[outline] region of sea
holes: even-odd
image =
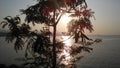
[[[76,65],[77,68],[120,68],[120,35],[90,35],[89,37],[93,39],[100,38],[98,39],[102,39],[102,42],[93,44],[91,47],[94,48],[92,49],[94,50],[89,53],[86,52],[81,55],[85,56],[81,59],[79,60],[77,60]],[[5,41],[5,37],[2,37],[1,35],[0,40],[0,64],[4,64],[9,65],[14,64],[21,65],[19,64],[23,63],[23,61],[19,61],[14,59],[23,57],[24,59],[24,51],[25,50],[21,51],[16,52],[14,49],[14,48],[13,44],[15,43],[8,43]]]

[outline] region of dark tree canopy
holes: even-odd
[[[77,43],[78,41],[78,40],[81,36],[82,42],[81,41],[80,45],[90,45],[97,41],[101,41],[102,40],[97,40],[90,42],[85,42],[86,38],[88,40],[92,40],[88,38],[85,33],[85,29],[89,30],[91,32],[93,31],[93,27],[91,21],[90,22],[90,17],[92,17],[94,13],[90,8],[89,10],[85,0],[37,0],[37,2],[35,5],[29,6],[29,7],[25,9],[21,9],[22,14],[24,14],[26,15],[25,19],[25,23],[21,24],[21,20],[19,16],[14,17],[8,16],[3,19],[6,21],[1,22],[1,24],[3,27],[8,26],[10,32],[6,37],[6,41],[10,42],[14,42],[14,47],[16,51],[21,50],[19,49],[25,48],[25,59],[29,62],[27,62],[22,65],[26,66],[29,65],[30,67],[41,68],[41,67],[48,68],[75,68],[74,63],[76,60],[77,58],[78,60],[82,58],[82,56],[80,56],[74,57],[83,51],[85,51],[89,52],[93,49],[88,46],[79,46],[73,45],[71,46],[70,55],[75,58],[73,58],[69,61],[72,61],[70,62],[67,67],[65,64],[61,64],[60,62],[65,59],[65,55],[63,55],[58,59],[57,59],[62,52],[64,48],[65,43],[64,45],[63,41],[57,41],[56,38],[56,27],[63,14],[67,13],[72,17],[78,18],[74,20],[71,20],[68,24],[68,34],[72,36],[74,35],[74,37],[76,40]],[[49,30],[45,31],[44,30],[36,31],[38,30],[32,31],[30,26],[29,23],[33,23],[33,25],[36,23],[40,24],[44,24],[50,27],[51,26],[53,27],[52,40],[50,37],[51,33]],[[32,55],[31,57],[28,55]]]

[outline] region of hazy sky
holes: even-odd
[[[91,17],[93,24],[94,28],[95,32],[94,30],[93,34],[103,34],[107,35],[105,34],[111,35],[115,34],[116,35],[120,35],[120,0],[86,0],[88,4],[88,7],[92,9],[94,12],[95,10],[95,14],[96,20],[95,20],[92,18]],[[18,14],[20,14],[19,9],[23,9],[32,4],[34,4],[35,1],[33,0],[0,0],[0,21],[6,16],[11,15],[9,16],[14,16]]]

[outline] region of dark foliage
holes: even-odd
[[[86,40],[84,39],[91,40],[93,39],[89,39],[84,33],[85,33],[85,29],[89,30],[91,33],[93,30],[92,24],[89,18],[93,16],[94,12],[87,8],[88,7],[86,1],[84,0],[37,0],[37,3],[34,5],[28,7],[28,8],[19,10],[23,12],[21,13],[26,15],[25,19],[25,23],[21,24],[21,20],[18,16],[14,17],[8,16],[3,19],[6,21],[1,22],[1,24],[3,28],[7,26],[8,27],[10,31],[8,35],[6,36],[6,40],[9,44],[9,42],[13,42],[14,44],[14,48],[16,51],[21,50],[24,48],[25,48],[25,58],[24,58],[26,62],[22,65],[25,67],[34,68],[76,68],[74,62],[82,58],[83,56],[78,55],[83,51],[87,52],[91,52],[93,49],[85,45],[90,45],[94,43],[95,42],[99,42],[103,41],[98,39],[92,42],[86,42]],[[78,20],[72,20],[68,25],[68,32],[71,36],[75,35],[76,43],[80,42],[77,40],[81,37],[83,42],[79,43],[81,45],[73,45],[71,46],[69,52],[68,50],[64,50],[65,45],[63,42],[65,41],[57,41],[56,38],[56,27],[59,21],[64,13],[70,13],[70,16],[78,18]],[[47,32],[43,30],[37,31],[31,31],[31,28],[28,23],[33,23],[33,26],[35,23],[40,24],[45,24],[48,26],[52,26],[53,28],[53,42],[50,37],[51,33],[52,32],[48,31]],[[70,61],[69,62],[66,66],[65,64],[61,63],[64,59],[65,62],[66,60],[65,54],[64,54],[60,56],[60,54],[64,51],[68,51],[70,55],[72,58],[66,61]],[[77,55],[79,56],[76,56]]]

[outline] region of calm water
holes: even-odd
[[[77,62],[76,64],[78,68],[120,68],[120,36],[89,36],[94,39],[95,38],[102,38],[103,42],[96,44],[95,44],[92,46],[94,50],[90,53],[85,53],[83,54],[84,56],[85,57],[78,61]],[[13,44],[11,43],[8,44],[8,43],[4,41],[4,37],[0,37],[0,64],[8,64],[6,65],[13,64],[18,64],[22,63],[22,61],[20,62],[19,60],[19,63],[17,63],[18,61],[13,60],[16,58],[24,57],[24,51],[19,51],[19,53],[17,53],[14,51]]]
[[[84,54],[84,58],[77,62],[77,67],[80,68],[120,68],[120,36],[100,36],[103,40],[103,42],[96,44],[95,43],[92,47],[94,48],[93,52],[88,54],[89,53]]]
[[[5,41],[5,37],[0,37],[0,64],[4,64],[8,65],[12,64],[16,64],[20,65],[18,64],[22,63],[22,61],[18,61],[20,62],[18,63],[19,62],[14,60],[17,58],[25,57],[24,56],[24,51],[19,51],[17,54],[16,51],[15,52],[14,48],[13,44],[15,43],[8,43]]]

